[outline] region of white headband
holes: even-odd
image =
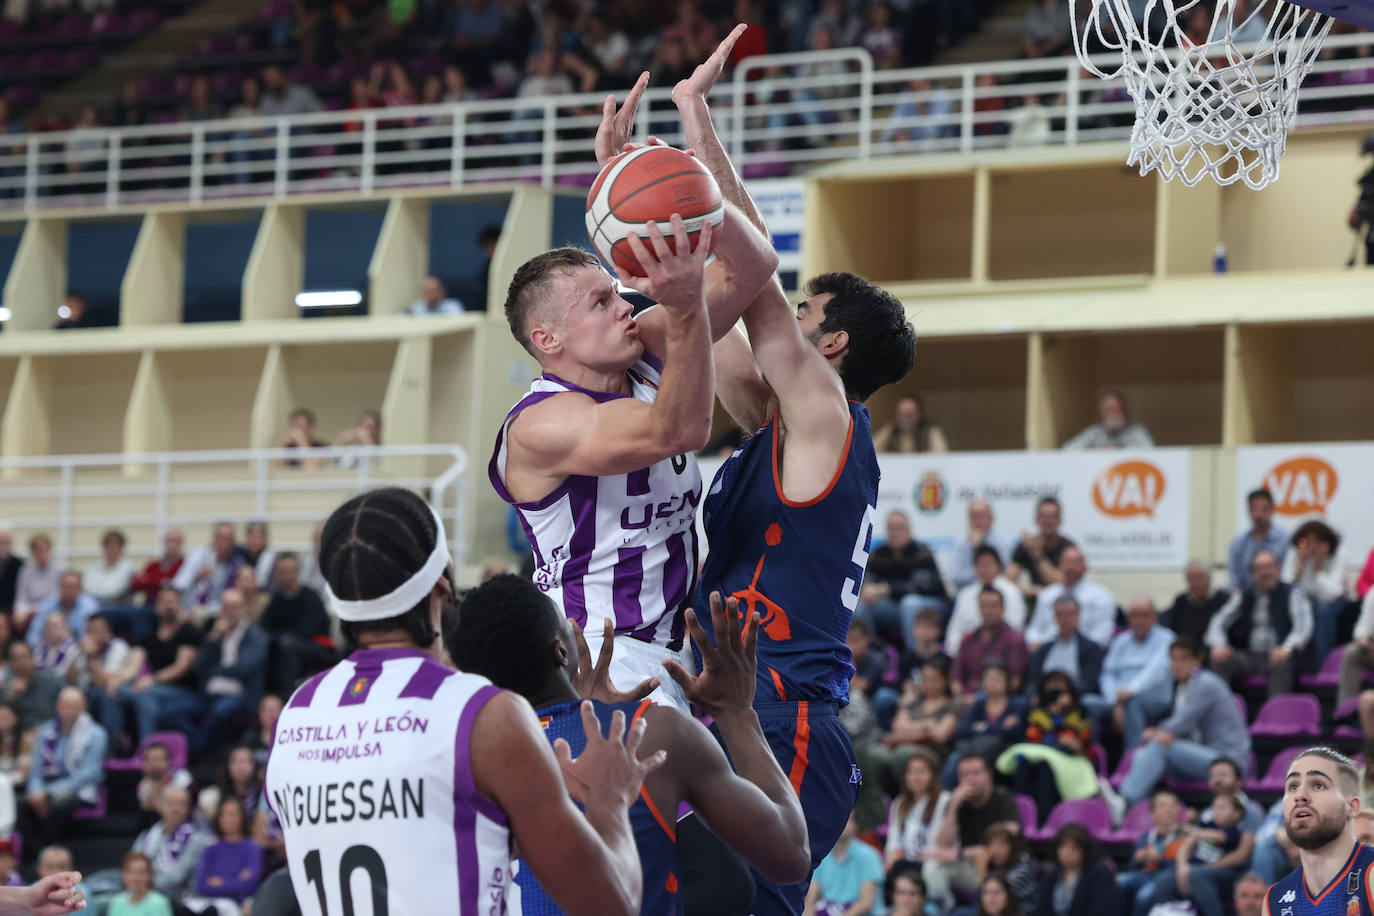
[[[330,605],[341,620],[353,622],[365,622],[385,619],[406,613],[428,595],[451,561],[445,529],[442,520],[433,507],[429,505],[436,527],[436,544],[426,563],[408,579],[390,593],[376,598],[363,600],[340,600],[326,581],[325,590]]]

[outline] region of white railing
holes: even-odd
[[[396,486],[425,492],[445,522],[456,567],[466,555],[466,521],[469,460],[466,451],[455,445],[332,447],[304,450],[284,448],[0,458],[0,504],[16,532],[44,532],[53,538],[55,555],[67,562],[99,556],[99,531],[116,526],[131,533],[127,553],[135,558],[160,555],[162,535],[171,527],[185,527],[189,546],[197,543],[203,529],[218,521],[237,523],[258,520],[307,532],[340,503],[356,493],[381,486]],[[308,535],[272,539],[277,549],[305,551],[312,547]],[[320,462],[320,467],[287,467],[286,462]],[[147,507],[127,512],[118,508],[132,503]],[[207,503],[223,500],[223,508],[206,508]]]
[[[368,193],[401,186],[471,186],[498,180],[587,186],[597,171],[590,142],[599,121],[602,94],[588,94],[128,127],[7,136],[0,145],[0,210],[288,196],[333,191]],[[711,97],[719,131],[745,176],[781,173],[823,161],[912,153],[961,152],[1012,145],[1072,145],[1128,138],[1136,113],[1122,81],[1101,81],[1083,72],[1076,57],[877,71],[862,48],[749,58]],[[1302,89],[1299,125],[1374,122],[1374,37],[1360,33],[1329,38],[1325,48],[1354,57],[1320,59]],[[674,144],[683,142],[666,86],[647,91],[636,128],[641,139],[653,133]]]

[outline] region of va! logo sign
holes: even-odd
[[[1153,463],[1142,461],[1129,461],[1116,464],[1099,474],[1092,484],[1092,501],[1100,512],[1111,517],[1122,518],[1144,515],[1152,518],[1166,490],[1166,482],[1163,472]]]
[[[1334,468],[1321,458],[1303,456],[1290,459],[1275,466],[1263,477],[1264,485],[1273,494],[1276,512],[1287,515],[1305,515],[1313,513],[1324,513],[1337,490],[1339,478]]]

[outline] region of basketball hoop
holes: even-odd
[[[1147,0],[1139,23],[1128,0],[1070,0],[1074,45],[1085,69],[1105,79],[1123,77],[1137,110],[1128,164],[1138,165],[1142,176],[1156,169],[1163,178],[1194,186],[1208,176],[1224,186],[1240,181],[1258,190],[1277,178],[1288,131],[1297,113],[1298,89],[1311,68],[1334,21],[1329,15],[1281,0],[1218,0],[1210,17],[1208,0]],[[1090,54],[1101,50],[1121,52],[1121,66],[1104,69],[1092,62]],[[1080,25],[1078,13],[1084,3],[1091,7],[1085,23]]]

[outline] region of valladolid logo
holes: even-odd
[[[1302,456],[1287,460],[1273,467],[1263,478],[1263,485],[1273,494],[1276,512],[1287,515],[1324,514],[1338,487],[1339,479],[1335,469],[1323,459],[1310,456]]]
[[[922,475],[916,486],[913,497],[917,509],[924,514],[937,514],[943,510],[946,502],[948,489],[942,476],[937,471],[929,471]]]
[[[1106,469],[1095,478],[1092,485],[1092,500],[1097,509],[1106,515],[1118,518],[1128,518],[1140,515],[1152,517],[1166,490],[1166,480],[1162,471],[1154,464],[1146,461],[1128,461],[1118,463]]]

